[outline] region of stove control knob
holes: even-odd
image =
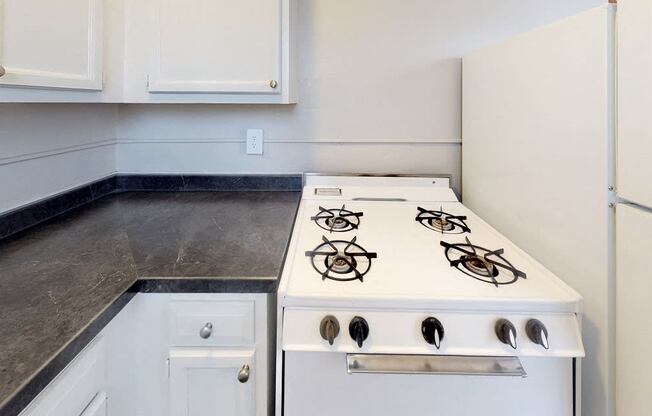
[[[334,339],[338,337],[340,329],[338,319],[331,315],[328,315],[322,319],[320,326],[320,334],[323,339],[328,341],[329,345],[333,346]]]
[[[423,336],[425,340],[428,344],[433,345],[438,349],[440,349],[441,343],[444,337],[444,330],[443,326],[439,320],[433,317],[428,317],[422,322],[421,331]]]
[[[359,348],[362,348],[364,342],[367,338],[369,334],[369,327],[367,322],[363,317],[355,316],[351,321],[349,325],[349,333],[352,339],[355,340]]]
[[[501,319],[496,322],[495,329],[496,334],[499,340],[503,343],[509,345],[514,349],[517,349],[517,345],[516,341],[517,337],[517,332],[513,324],[509,321],[505,319]]]
[[[544,324],[540,321],[536,319],[530,319],[526,325],[526,332],[530,340],[535,343],[541,346],[547,350],[549,347],[548,331]]]

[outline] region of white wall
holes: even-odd
[[[141,173],[180,172],[190,173],[338,171],[357,172],[452,173],[455,188],[461,189],[461,57],[470,50],[599,4],[605,0],[455,0],[413,0],[406,2],[395,0],[298,0],[298,33],[299,103],[295,106],[161,106],[131,105],[120,108],[118,167],[120,172]],[[265,156],[246,156],[243,139],[247,128],[264,128],[267,143]]]
[[[0,213],[109,175],[115,172],[115,143],[117,120],[117,107],[112,105],[101,105],[1,104],[0,112]]]
[[[474,49],[604,2],[604,0],[455,0],[412,0],[408,3],[395,0],[297,0],[299,5],[298,32],[299,104],[291,106],[174,105],[0,105],[0,213],[118,170],[127,173],[212,173],[332,171],[417,173],[421,172],[452,173],[455,189],[461,189],[461,56]],[[245,156],[243,139],[247,128],[265,128],[267,143],[264,156]],[[122,9],[111,3],[109,26],[116,26]],[[115,156],[109,141],[118,138]]]

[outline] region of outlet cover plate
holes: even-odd
[[[262,129],[248,129],[247,132],[247,143],[246,141],[247,154],[258,155],[263,154],[264,140],[264,134]]]

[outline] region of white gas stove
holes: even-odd
[[[448,177],[369,177],[308,175],[279,289],[279,380],[278,408],[285,416],[314,415],[385,415],[427,413],[434,403],[442,414],[469,415],[579,415],[579,360],[584,354],[580,331],[581,296],[460,203],[449,186]],[[474,390],[474,400],[462,399],[470,388]],[[519,400],[496,400],[508,393]],[[323,402],[322,394],[337,398]]]

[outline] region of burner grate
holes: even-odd
[[[360,218],[364,214],[361,212],[354,212],[345,209],[345,204],[341,208],[327,209],[320,206],[320,212],[311,218],[319,227],[330,232],[345,232],[357,229],[360,223]]]
[[[363,281],[363,277],[367,274],[371,267],[371,259],[377,258],[377,253],[368,252],[356,243],[358,237],[354,237],[351,241],[341,240],[329,241],[326,237],[322,237],[323,243],[312,251],[306,251],[305,255],[311,258],[311,262],[314,269],[322,276],[322,280],[330,279],[336,281],[351,281],[356,280]]]
[[[441,206],[439,211],[425,209],[421,207],[417,207],[419,212],[415,220],[427,228],[444,234],[455,234],[470,233],[471,231],[465,221],[468,217],[464,216],[457,216],[444,212]]]
[[[482,247],[472,244],[468,238],[465,238],[466,244],[462,243],[452,244],[441,241],[441,245],[446,249],[445,254],[451,265],[467,275],[483,282],[493,284],[497,287],[514,283],[520,278],[524,279],[527,277],[525,273],[517,269],[508,261],[503,256],[505,250],[501,249],[491,251]]]

